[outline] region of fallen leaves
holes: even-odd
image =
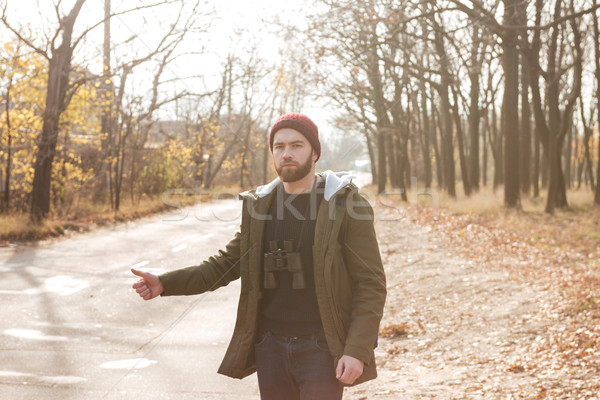
[[[476,263],[507,269],[513,277],[539,290],[548,292],[548,296],[538,298],[536,318],[545,321],[547,328],[537,334],[533,340],[521,340],[515,343],[516,350],[502,349],[505,354],[513,354],[519,360],[507,360],[506,371],[514,373],[526,372],[544,377],[546,385],[542,385],[535,398],[591,398],[581,394],[591,392],[599,386],[600,366],[600,299],[600,270],[595,262],[598,258],[600,242],[595,234],[581,234],[581,228],[597,217],[585,214],[565,218],[522,214],[500,216],[460,214],[420,208],[413,213],[413,221],[430,228],[446,241],[450,241],[460,254]],[[583,379],[591,374],[596,379]]]
[[[406,213],[426,234],[409,245],[408,237],[398,237],[398,225],[380,226],[381,236],[390,250],[386,262],[397,266],[388,296],[392,303],[388,308],[397,318],[388,318],[381,334],[387,341],[380,346],[387,356],[386,367],[405,372],[405,376],[427,376],[451,369],[457,376],[438,385],[418,386],[424,399],[453,387],[466,398],[596,399],[600,384],[600,237],[585,231],[598,217],[585,214],[549,216],[523,213],[475,215],[455,213],[441,209],[407,206]],[[458,256],[464,260],[449,274],[433,266],[450,262]],[[528,294],[510,296],[511,284],[528,289]],[[429,373],[422,372],[414,365],[423,365]],[[505,304],[498,303],[497,298],[506,298]],[[444,253],[434,253],[439,246]]]
[[[409,331],[408,325],[403,323],[388,325],[380,330],[380,336],[387,338],[396,338],[408,335]]]
[[[516,364],[512,364],[507,370],[508,372],[517,373],[521,373],[526,371],[524,370],[526,370],[524,366]]]

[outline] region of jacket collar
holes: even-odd
[[[337,193],[351,184],[353,176],[348,172],[335,172],[328,170],[317,174],[325,179],[324,199],[328,201]],[[255,197],[262,198],[270,194],[278,186],[281,181],[279,177],[267,184],[257,187],[256,190],[244,192],[239,196],[244,197],[250,195],[254,195]]]

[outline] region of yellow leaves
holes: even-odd
[[[8,144],[6,138],[10,133],[12,154],[11,165],[11,183],[12,201],[21,202],[30,191],[34,173],[33,165],[35,154],[35,145],[37,136],[42,126],[42,114],[45,98],[45,92],[46,62],[36,53],[23,51],[17,42],[9,41],[2,43],[0,58],[0,67],[3,83],[10,82],[9,99],[4,98],[7,92],[2,91],[3,101],[8,101],[9,111],[4,108],[0,111],[0,130],[8,133],[1,136],[0,148],[4,157]],[[10,130],[8,130],[8,122],[10,122]]]
[[[0,70],[3,80],[10,80],[11,86],[9,102],[10,108],[8,114],[0,112],[0,129],[5,130],[7,117],[10,121],[12,145],[12,154],[11,187],[15,199],[19,196],[25,196],[30,192],[34,174],[33,166],[36,154],[36,144],[43,125],[42,115],[44,110],[47,84],[47,61],[35,52],[25,51],[15,41],[1,43]],[[75,193],[88,181],[93,177],[93,169],[85,170],[80,159],[77,155],[81,145],[89,146],[100,142],[91,140],[99,131],[97,92],[93,84],[89,83],[82,86],[74,96],[70,105],[60,118],[59,145],[53,173],[57,180],[53,187],[60,196],[64,196],[67,192]],[[7,144],[2,136],[0,148],[4,149]],[[65,142],[69,143],[64,150],[60,146]],[[73,74],[73,78],[81,76],[81,73]]]
[[[100,117],[102,114],[101,109],[102,105],[97,101],[97,91],[93,83],[87,83],[78,89],[74,95],[69,105],[61,117],[61,127],[63,131],[72,131],[81,143],[83,137],[89,142],[92,137],[99,140],[101,133],[101,124]]]

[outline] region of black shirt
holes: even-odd
[[[324,182],[320,182],[311,192],[299,194],[286,194],[282,184],[277,187],[277,192],[271,205],[270,212],[271,218],[266,221],[263,252],[269,252],[269,241],[277,240],[281,249],[285,240],[294,240],[294,251],[300,253],[305,285],[303,289],[293,289],[293,273],[288,271],[273,272],[277,287],[265,289],[263,280],[263,294],[259,317],[259,325],[261,330],[281,335],[292,336],[305,335],[321,331],[322,327],[315,290],[314,277],[313,254],[312,249],[314,242],[314,237],[318,207],[324,196]]]

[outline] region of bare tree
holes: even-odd
[[[13,79],[12,73],[10,73],[8,79],[4,96],[4,101],[5,107],[4,107],[6,138],[6,158],[4,170],[4,196],[2,210],[8,212],[10,205],[10,190],[11,188],[10,183],[12,171],[12,159],[13,143],[12,145],[13,132],[12,123],[10,114]]]
[[[181,43],[195,21],[193,15],[184,19],[184,8],[182,3],[177,17],[155,47],[139,58],[125,62],[120,68],[119,85],[116,93],[115,110],[117,120],[110,123],[108,139],[111,200],[114,209],[119,210],[121,203],[121,195],[125,174],[127,152],[132,155],[129,161],[130,195],[133,201],[135,184],[137,180],[139,156],[144,146],[153,122],[153,115],[158,109],[187,95],[187,90],[180,91],[170,96],[161,95],[160,88],[162,81],[162,76],[174,56],[174,52]],[[126,96],[126,85],[132,74],[134,69],[155,60],[155,70],[150,91],[150,99],[147,103],[142,100],[147,96],[141,94]],[[131,98],[129,102],[124,101],[127,97]]]
[[[594,58],[596,81],[596,98],[600,103],[600,30],[598,26],[598,22],[597,11],[594,11],[593,16],[594,47]],[[600,144],[598,150],[597,178],[595,190],[594,203],[596,206],[600,206]],[[598,114],[598,122],[600,125],[600,104],[597,108]],[[598,5],[596,0],[594,0],[593,5],[596,9]],[[600,132],[599,134],[599,143],[600,141]]]
[[[453,122],[449,92],[449,88],[453,83],[453,79],[451,75],[451,68],[448,55],[446,51],[444,34],[442,26],[436,21],[435,16],[431,18],[434,29],[434,42],[440,69],[440,84],[435,87],[440,95],[441,103],[440,107],[441,117],[440,121],[441,131],[441,148],[445,188],[450,196],[456,197],[455,180],[455,167],[453,143]]]
[[[504,87],[503,110],[503,130],[505,163],[504,161],[505,175],[505,205],[510,208],[520,207],[519,174],[519,117],[518,104],[519,86],[517,36],[517,31],[507,30],[502,34],[503,64],[505,82]],[[504,0],[504,11],[503,24],[508,25],[517,25],[519,21],[519,0]]]
[[[45,58],[48,62],[48,80],[46,98],[46,103],[43,115],[43,125],[37,143],[37,152],[34,167],[34,178],[32,192],[31,217],[33,221],[39,221],[48,216],[50,209],[50,191],[53,164],[59,132],[60,115],[65,111],[74,95],[81,86],[89,80],[90,76],[71,80],[72,60],[74,51],[77,47],[91,31],[102,24],[108,17],[104,18],[100,21],[85,28],[78,36],[74,37],[74,25],[86,0],[77,0],[69,11],[63,15],[60,1],[54,4],[58,25],[55,31],[47,37],[47,41],[41,45],[36,45],[35,40],[21,31],[10,22],[7,12],[9,3],[4,4],[0,20],[18,39]],[[117,13],[111,14],[110,18],[139,10],[152,8],[170,1],[163,0],[155,3],[145,4]]]
[[[58,136],[60,115],[67,107],[77,87],[77,84],[70,84],[69,79],[73,51],[81,38],[73,40],[73,28],[85,0],[77,0],[67,15],[61,15],[57,4],[56,12],[59,17],[59,26],[48,44],[49,50],[44,49],[35,45],[32,40],[24,36],[8,22],[6,3],[1,19],[5,26],[30,47],[48,60],[48,81],[45,110],[43,116],[43,125],[38,142],[37,154],[34,169],[34,177],[32,193],[32,206],[31,213],[32,219],[38,221],[47,216],[50,209],[50,187],[52,168]],[[60,44],[56,43],[60,36]]]

